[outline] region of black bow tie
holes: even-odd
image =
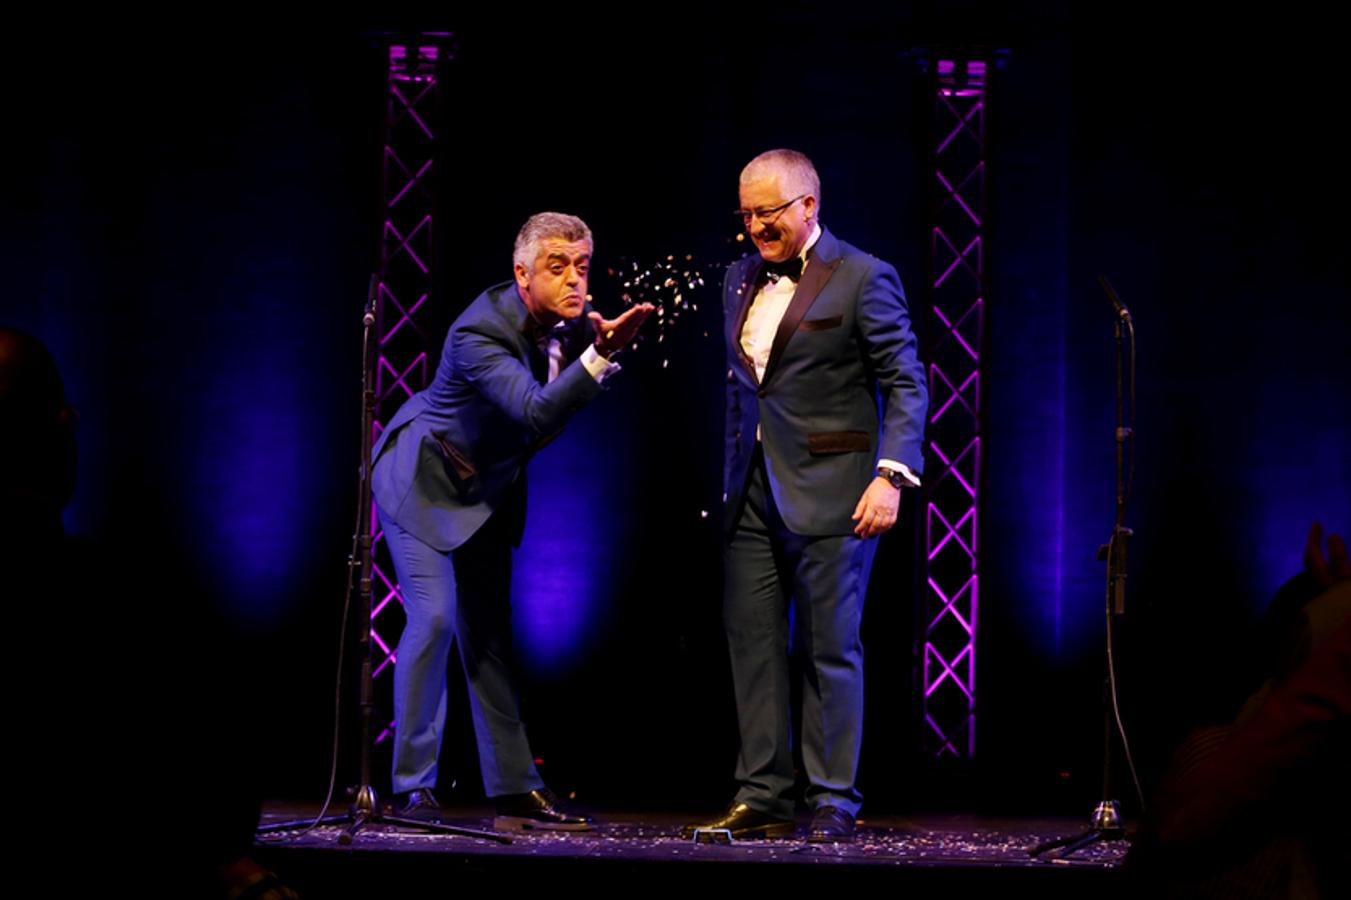
[[[528,316],[522,330],[528,341],[546,349],[550,339],[557,339],[566,344],[577,331],[578,320],[564,320],[549,327],[544,326],[532,317]]]
[[[762,273],[771,283],[775,283],[781,278],[785,277],[796,283],[800,281],[804,267],[804,261],[799,257],[794,257],[784,261],[776,262],[765,261]]]

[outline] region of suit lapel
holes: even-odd
[[[751,304],[757,291],[759,276],[764,261],[757,255],[749,259],[740,287],[740,296],[737,313],[730,336],[731,344],[735,350],[737,357],[750,374],[753,381],[758,381],[754,362],[746,353],[742,345],[741,337]]]
[[[514,336],[518,354],[523,361],[527,361],[531,354],[531,350],[534,345],[534,322],[527,310],[514,281],[502,285],[502,291],[498,298],[498,309],[509,333]]]
[[[800,282],[778,326],[767,363],[763,381],[767,383],[773,375],[789,341],[809,309],[842,261],[834,237],[823,229],[821,236],[812,251]]]

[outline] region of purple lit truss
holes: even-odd
[[[434,135],[433,121],[438,65],[446,53],[446,35],[426,35],[414,40],[388,43],[387,106],[382,174],[383,221],[378,279],[377,329],[378,351],[376,382],[377,410],[374,439],[405,400],[428,384],[428,346],[434,346],[421,319],[431,286]],[[391,697],[397,642],[404,624],[401,596],[374,506],[370,526],[374,542],[370,635],[376,701],[386,705]],[[377,745],[392,736],[391,706],[385,705],[377,714]]]
[[[935,206],[932,235],[932,320],[930,324],[930,404],[927,438],[925,525],[925,587],[921,621],[923,745],[928,756],[968,759],[975,755],[976,693],[976,646],[978,603],[978,515],[981,433],[980,382],[984,288],[983,241],[986,165],[984,116],[986,63],[980,60],[939,59],[936,66],[935,117]]]

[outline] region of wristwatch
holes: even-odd
[[[876,474],[880,477],[886,480],[895,488],[899,490],[909,485],[909,483],[905,478],[900,471],[894,470],[880,465],[876,470]]]

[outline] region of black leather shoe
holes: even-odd
[[[493,825],[495,830],[504,831],[553,830],[558,831],[588,831],[593,829],[592,818],[571,813],[560,806],[555,796],[547,788],[524,794],[507,795],[495,798],[496,814]]]
[[[719,819],[706,822],[688,824],[682,828],[682,837],[691,838],[695,836],[696,831],[716,832],[726,830],[733,839],[755,839],[785,836],[794,833],[795,825],[792,820],[779,818],[755,809],[744,803],[734,802]]]
[[[406,794],[404,803],[397,809],[396,816],[414,820],[438,823],[442,821],[441,807],[430,789],[416,789]]]
[[[855,816],[837,807],[828,805],[815,809],[807,837],[807,842],[818,843],[851,842],[854,838],[856,825]]]

